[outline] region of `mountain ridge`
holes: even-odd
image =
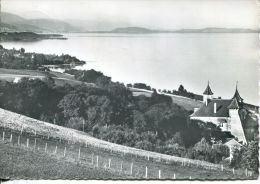
[[[7,31],[22,31],[42,33],[43,32],[76,32],[80,31],[80,29],[71,25],[68,23],[63,21],[52,19],[43,18],[39,19],[26,19],[20,16],[11,13],[3,12],[2,13],[2,19],[4,26],[3,28]],[[12,29],[9,28],[12,27]]]
[[[2,12],[2,20],[4,24],[4,29],[8,31],[22,31],[35,32],[39,33],[46,32],[56,33],[58,32],[71,33],[75,32],[80,33],[118,33],[135,34],[170,33],[256,33],[260,32],[259,29],[239,28],[231,28],[211,27],[199,28],[195,29],[191,28],[183,29],[152,29],[144,27],[133,26],[121,27],[117,27],[113,29],[109,30],[100,31],[100,30],[89,31],[85,29],[83,25],[84,21],[80,21],[82,25],[78,25],[77,21],[67,20],[59,20],[47,18],[43,18],[27,19],[12,13]],[[114,22],[110,24],[116,24]],[[111,26],[105,25],[111,28]],[[86,23],[89,21],[85,21]]]

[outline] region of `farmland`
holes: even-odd
[[[26,70],[8,69],[0,68],[0,80],[2,80],[12,82],[17,78],[34,78],[43,79],[49,76],[53,78],[55,82],[56,85],[61,86],[65,84],[69,84],[73,86],[82,84],[83,83],[79,81],[75,79],[74,80],[74,76],[64,73],[55,72],[51,71],[49,72],[45,72],[33,70]],[[87,85],[94,86],[93,84],[89,84],[85,83]]]
[[[235,174],[228,168],[222,168],[217,165],[204,162],[181,158],[154,153],[123,146],[96,139],[84,133],[38,121],[7,111],[0,109],[0,133],[1,137],[0,150],[1,157],[0,162],[2,178],[12,177],[13,178],[21,177],[53,179],[53,177],[59,178],[64,171],[64,177],[72,178],[87,179],[95,178],[106,179],[110,178],[117,179],[124,178],[147,179],[158,179],[160,174],[160,179],[221,179],[252,178],[256,176],[246,177],[243,171],[241,174],[236,171]],[[55,173],[49,175],[48,173]]]

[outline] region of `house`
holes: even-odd
[[[210,87],[209,82],[203,94],[203,105],[199,108],[195,108],[193,113],[190,117],[191,120],[200,120],[204,122],[209,122],[213,123],[221,128],[222,131],[229,132],[237,138],[239,142],[247,143],[245,136],[241,118],[240,119],[239,111],[243,106],[243,100],[240,95],[238,91],[237,86],[236,88],[234,96],[230,99],[225,99],[215,98],[213,97],[213,93]]]

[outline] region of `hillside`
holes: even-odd
[[[6,31],[8,32],[0,32],[0,41],[37,41],[47,39],[67,39],[62,36],[64,35],[54,34],[38,34],[31,32],[12,32]]]
[[[158,178],[158,172],[160,169],[162,178],[181,179],[204,179],[244,178],[243,173],[236,171],[235,175],[228,169],[220,170],[221,166],[201,161],[188,159],[156,153],[119,145],[94,138],[85,133],[36,120],[6,110],[0,109],[0,127],[1,143],[0,151],[1,155],[0,160],[1,172],[0,176],[3,178],[11,177],[13,179],[18,177],[36,178],[53,179],[59,177],[64,171],[64,176],[71,178],[77,176],[78,179],[88,179],[92,178],[99,179],[111,178],[115,179],[120,177],[127,178],[131,178],[129,171],[131,163],[134,163],[132,171],[132,175],[137,179],[145,179],[145,167],[147,167],[148,174],[146,178]],[[93,156],[91,162],[91,155],[99,156],[99,160],[93,160]],[[65,158],[64,157],[64,148],[67,147]],[[5,140],[5,144],[3,144],[2,140]],[[111,159],[111,166],[109,164]],[[93,164],[95,166],[93,171]]]
[[[77,32],[81,31],[77,28],[65,22],[59,20],[49,19],[34,19],[30,20],[26,20],[21,22],[17,22],[13,25],[28,25],[38,27],[42,29],[43,31],[52,32]]]
[[[10,13],[6,12],[2,12],[1,15],[2,21],[5,22],[12,23],[17,22],[21,22],[26,20],[26,19],[20,16]]]
[[[119,27],[121,28],[117,28],[110,31],[104,31],[102,32],[120,33],[133,33],[138,34],[157,33],[257,33],[260,31],[258,30],[249,29],[237,28],[217,28],[211,27],[199,29],[182,29],[170,30],[150,29],[142,27]]]
[[[2,15],[3,16],[2,20],[5,24],[5,26],[4,30],[9,31],[17,31],[22,32],[26,31],[37,32],[75,32],[80,31],[79,29],[73,26],[72,26],[68,23],[59,20],[49,19],[26,19],[24,18],[11,13],[3,12]],[[12,26],[12,29],[8,28]]]
[[[152,33],[156,31],[148,29],[147,28],[137,27],[127,27],[125,28],[117,28],[112,30],[111,32],[116,33],[141,33],[139,34],[146,33]]]
[[[159,94],[163,94],[172,98],[173,103],[174,103],[180,106],[189,111],[193,111],[195,107],[196,108],[201,107],[202,103],[201,101],[196,100],[185,97],[174,95],[165,93],[161,93]],[[144,95],[148,97],[152,97],[151,96],[153,92],[153,91],[146,90],[142,89],[134,88],[130,88],[130,89],[133,93],[134,96],[137,96]]]
[[[83,83],[75,79],[72,75],[56,72],[49,71],[51,72],[44,72],[33,70],[22,70],[8,69],[0,68],[0,80],[12,82],[16,79],[27,78],[36,79],[34,78],[43,79],[49,76],[51,76],[54,80],[56,85],[61,86],[66,85],[64,84],[69,84],[73,86],[82,84]],[[94,87],[96,85],[84,83],[86,84],[85,85],[93,86]]]

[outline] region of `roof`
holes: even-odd
[[[231,103],[228,107],[228,109],[239,109],[239,106],[237,101],[236,98],[234,98]]]
[[[213,100],[209,100],[208,104],[202,104],[204,105],[190,116],[194,117],[229,117],[229,108],[228,108],[231,104],[233,100],[227,99],[211,99]],[[217,110],[215,114],[214,112],[214,103],[216,103]]]
[[[241,144],[236,140],[233,138],[224,143],[225,145],[233,147],[236,146],[242,146],[242,144]]]
[[[240,95],[237,88],[236,89],[235,93],[232,99],[236,99],[239,103],[243,102],[243,99]]]
[[[208,84],[203,94],[206,95],[213,95],[213,93],[209,85],[209,81]]]

